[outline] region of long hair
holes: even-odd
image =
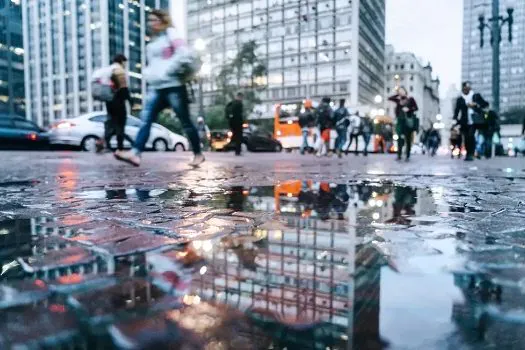
[[[164,26],[164,30],[173,26],[171,17],[167,11],[159,9],[153,9],[150,13],[150,15],[157,17],[161,22]]]

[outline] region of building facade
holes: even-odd
[[[4,115],[8,114],[25,116],[24,79],[24,55],[22,31],[22,15],[20,1],[0,1],[0,115]]]
[[[394,47],[388,44],[386,52],[385,91],[385,96],[388,97],[394,95],[399,87],[404,86],[410,96],[414,97],[420,110],[417,114],[420,119],[420,126],[424,128],[428,128],[437,121],[436,117],[440,112],[440,105],[439,90],[440,82],[438,78],[434,79],[432,75],[432,68],[430,64],[424,65],[420,61],[412,52],[395,52]],[[394,116],[395,105],[386,101],[386,106],[385,110],[387,115]]]
[[[303,1],[281,0],[243,0],[234,2],[225,0],[194,0],[187,2],[187,29],[189,41],[194,42],[199,38],[208,43],[203,58],[209,73],[203,84],[204,106],[213,105],[218,92],[214,79],[224,64],[234,58],[242,44],[254,39],[258,45],[257,54],[267,67],[266,83],[267,88],[259,94],[262,101],[261,112],[262,116],[272,116],[274,103],[290,103],[309,98],[317,100],[326,95],[335,99],[346,98],[350,105],[371,104],[376,94],[383,92],[385,19],[385,0],[358,1],[338,0],[309,0]]]
[[[471,82],[475,91],[480,92],[488,102],[493,103],[492,88],[492,50],[490,40],[491,35],[489,29],[485,29],[484,38],[484,47],[480,48],[479,16],[484,15],[486,20],[491,18],[491,6],[485,6],[487,2],[483,0],[464,0],[463,42],[462,59],[462,80]],[[505,16],[507,7],[514,8],[513,42],[509,43],[507,39],[507,25],[502,30],[502,38],[500,46],[501,83],[500,88],[500,103],[501,113],[516,107],[525,106],[525,29],[525,1],[500,0],[500,14]]]
[[[140,108],[146,83],[142,80],[141,67],[146,63],[145,46],[147,41],[146,28],[147,13],[153,8],[169,8],[169,0],[124,0],[120,1],[106,0],[42,0],[36,1],[22,0],[22,11],[24,47],[26,51],[24,63],[25,67],[26,118],[46,127],[57,120],[69,118],[104,108],[102,104],[92,100],[91,95],[90,77],[95,69],[108,65],[112,57],[118,53],[124,53],[128,58],[130,90],[136,102],[135,108]]]

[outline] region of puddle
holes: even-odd
[[[442,188],[414,188],[383,182],[336,184],[308,181],[286,181],[277,185],[186,190],[171,186],[167,188],[88,189],[73,195],[80,212],[49,206],[40,207],[49,217],[0,220],[0,281],[41,278],[46,282],[108,273],[120,277],[152,277],[155,284],[161,276],[183,290],[180,294],[182,304],[192,308],[195,318],[213,314],[224,322],[227,313],[242,325],[250,324],[252,342],[265,349],[433,349],[474,347],[483,348],[502,343],[502,348],[525,348],[511,337],[503,338],[502,332],[520,334],[523,325],[520,308],[524,301],[522,290],[523,280],[521,250],[508,248],[514,236],[511,232],[501,236],[477,236],[452,225],[455,219],[487,211],[482,201],[476,205],[458,202],[461,192],[449,204]],[[152,296],[148,282],[139,292],[113,291],[112,303],[125,311],[148,300],[156,311],[161,310]],[[171,270],[173,259],[192,269],[194,275],[182,277]],[[150,265],[163,271],[157,275],[147,272]],[[182,323],[182,313],[168,317]],[[165,254],[167,263],[153,254]],[[171,246],[167,253],[157,250]]]

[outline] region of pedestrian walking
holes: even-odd
[[[351,147],[355,140],[355,154],[357,157],[358,153],[358,148],[359,142],[358,137],[360,136],[361,132],[361,118],[358,111],[355,112],[355,113],[350,116],[350,124],[349,129],[350,133],[349,142],[346,150],[346,154],[348,154]]]
[[[201,144],[202,150],[205,151],[209,150],[210,144],[211,133],[209,128],[205,122],[204,118],[200,115],[197,119],[197,129],[199,137]]]
[[[396,120],[396,131],[398,138],[397,160],[401,160],[403,152],[403,149],[406,145],[406,161],[409,161],[410,157],[414,131],[419,130],[418,122],[415,114],[418,110],[417,104],[414,98],[408,95],[407,91],[403,86],[398,89],[396,96],[395,94],[388,99],[396,104],[395,110]]]
[[[429,154],[433,157],[437,154],[437,151],[441,143],[441,136],[438,130],[433,127],[427,132],[427,145]]]
[[[330,105],[331,101],[330,97],[324,97],[321,103],[316,111],[316,120],[320,135],[317,148],[318,152],[318,156],[328,155],[330,148],[330,134],[332,126],[333,111]]]
[[[480,93],[476,93],[472,90],[470,82],[467,81],[462,83],[462,94],[457,99],[453,119],[460,125],[460,129],[467,153],[466,156],[465,161],[473,161],[476,145],[476,130],[482,126],[485,122],[484,117],[484,109],[488,107],[489,103],[484,100]]]
[[[107,118],[104,124],[104,138],[97,141],[97,153],[102,153],[105,149],[111,152],[111,138],[116,134],[117,142],[117,150],[114,152],[120,152],[124,150],[124,139],[133,144],[132,140],[129,136],[125,134],[125,128],[128,114],[126,106],[126,100],[130,105],[130,110],[133,103],[128,86],[128,80],[126,68],[127,58],[122,54],[117,54],[113,59],[110,66],[106,68],[102,68],[99,72],[95,72],[94,76],[107,74],[112,90],[112,96],[111,100],[105,102],[107,114]]]
[[[186,82],[192,79],[198,71],[198,60],[192,51],[172,25],[170,15],[162,10],[151,10],[148,17],[148,27],[153,36],[146,49],[148,65],[143,70],[143,77],[147,82],[149,87],[141,117],[143,123],[138,133],[133,149],[128,152],[115,153],[117,159],[139,167],[141,161],[141,155],[149,138],[152,126],[161,111],[167,107],[171,107],[181,122],[183,128],[190,141],[194,155],[194,159],[190,162],[190,166],[197,166],[204,162],[197,130],[190,117],[188,92],[186,88]]]
[[[369,115],[365,115],[361,120],[361,134],[363,138],[364,144],[364,148],[363,152],[364,156],[368,156],[368,148],[371,140],[371,136],[373,132],[373,123]]]
[[[302,143],[300,149],[301,154],[304,154],[306,150],[310,148],[308,140],[311,128],[314,127],[315,121],[314,113],[312,107],[312,101],[307,99],[304,103],[304,112],[301,113],[299,117],[299,124],[301,129],[302,135]]]
[[[349,114],[348,110],[345,106],[345,99],[341,99],[339,103],[339,107],[334,111],[334,118],[333,116],[336,131],[337,133],[337,137],[335,143],[335,150],[339,157],[342,157],[343,148],[347,140],[348,128],[350,124],[349,118]]]
[[[227,104],[225,113],[229,124],[230,129],[232,133],[232,142],[235,147],[235,156],[241,156],[242,147],[243,131],[244,117],[243,104],[243,100],[244,96],[242,92],[239,92],[234,99]]]

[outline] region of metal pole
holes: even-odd
[[[492,84],[493,104],[492,109],[497,113],[499,113],[500,107],[500,40],[500,27],[499,4],[499,0],[492,0],[492,36],[493,40],[492,45],[493,54],[492,63]]]

